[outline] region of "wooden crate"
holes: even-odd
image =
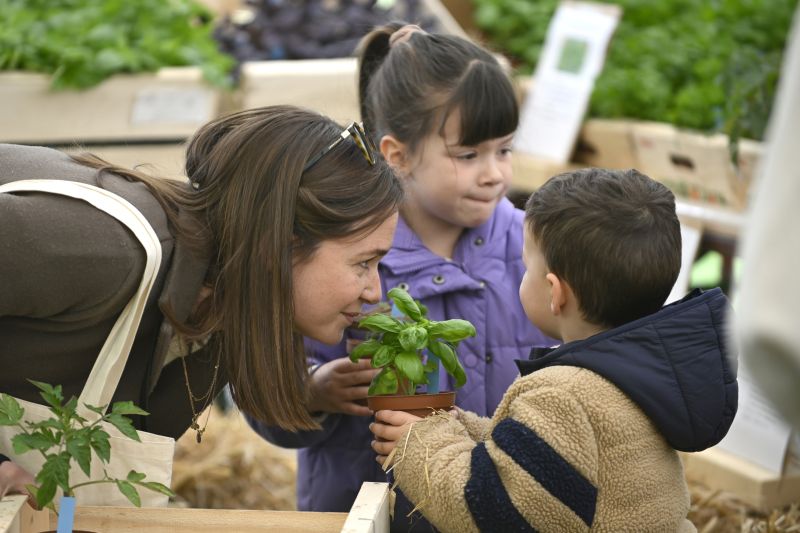
[[[218,116],[223,105],[222,92],[204,83],[200,68],[192,67],[164,68],[152,74],[128,75],[115,75],[94,87],[83,91],[67,90],[54,91],[50,89],[50,77],[44,74],[13,72],[0,74],[0,142],[36,144],[59,144],[141,140],[160,141],[184,141],[201,125]]]
[[[763,512],[767,512],[792,503],[800,503],[800,472],[783,477],[718,448],[711,448],[702,452],[694,453],[680,453],[687,479],[704,485],[712,489],[731,493],[747,504]]]
[[[348,533],[389,533],[389,489],[387,483],[364,483],[349,514],[345,513],[211,509],[109,507],[77,506],[75,513],[74,528],[105,533],[138,533],[142,531],[153,533],[216,533],[222,531],[241,533],[270,531],[330,533],[344,531]],[[36,533],[57,527],[57,517],[49,511],[35,511],[25,503],[26,497],[13,494],[0,501],[0,533]]]

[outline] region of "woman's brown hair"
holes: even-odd
[[[353,237],[371,232],[396,211],[402,198],[402,186],[380,156],[372,167],[352,141],[342,143],[304,172],[305,163],[338,138],[343,128],[328,118],[314,112],[290,106],[273,106],[242,111],[216,120],[202,127],[188,143],[185,172],[196,190],[141,178],[166,208],[172,224],[178,224],[177,209],[194,217],[209,232],[213,253],[207,283],[213,293],[188,324],[174,324],[188,342],[211,335],[210,345],[221,352],[233,396],[239,408],[265,423],[292,430],[318,428],[306,409],[307,398],[307,370],[302,337],[294,328],[293,288],[292,273],[294,264],[311,259],[321,241]]]

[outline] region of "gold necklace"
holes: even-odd
[[[195,397],[191,389],[185,357],[189,355],[180,357],[182,364],[190,405],[193,414],[190,428],[196,431],[196,439],[198,444],[201,443],[202,436],[206,429],[210,418],[211,411],[210,408],[205,423],[201,429],[198,423],[198,419],[200,415],[209,405],[213,399],[213,393],[217,379],[220,362],[220,354],[218,353],[211,384],[209,388],[203,396],[199,397]],[[206,401],[199,412],[195,411],[195,402]]]

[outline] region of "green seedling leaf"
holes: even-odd
[[[105,419],[121,432],[122,434],[135,441],[140,442],[140,439],[136,430],[129,419],[122,415],[113,412],[105,416]]]
[[[141,507],[141,503],[139,493],[133,485],[127,481],[120,480],[116,480],[116,484],[120,491],[131,503],[137,507]]]
[[[53,444],[46,434],[37,431],[29,434],[22,433],[14,436],[12,440],[13,447],[16,454],[21,454],[31,450],[48,450]]]
[[[396,372],[390,368],[385,367],[374,378],[368,390],[368,395],[376,395],[395,394],[398,389],[398,382]]]
[[[90,435],[90,444],[92,448],[101,460],[102,462],[107,463],[109,462],[111,449],[109,441],[109,435],[100,426],[92,428]]]
[[[423,367],[426,374],[435,371],[437,368],[437,362],[433,360],[427,360]]]
[[[69,453],[77,462],[83,472],[88,476],[90,475],[91,447],[89,434],[85,432],[81,432],[74,435],[73,438],[67,440],[66,448]]]
[[[400,352],[395,358],[394,363],[399,372],[407,377],[412,383],[422,383],[425,379],[423,365],[417,352],[413,351],[414,352]]]
[[[84,404],[85,407],[91,411],[98,414],[102,416],[105,414],[105,407],[100,407],[87,404]]]
[[[376,353],[381,344],[377,339],[369,339],[356,346],[349,355],[350,360],[356,363],[359,359],[370,356]]]
[[[134,471],[136,470],[131,470],[128,474],[126,479],[130,482],[135,483],[141,482],[146,476],[145,474]]]
[[[387,295],[389,299],[393,301],[399,311],[415,321],[419,321],[423,319],[423,314],[415,300],[403,289],[397,287],[388,291]]]
[[[170,488],[160,483],[156,482],[140,482],[136,484],[144,487],[154,491],[165,495],[169,497],[175,497],[176,495]]]
[[[62,406],[63,400],[62,387],[59,385],[54,387],[46,383],[33,380],[28,380],[40,390],[40,396],[50,405],[54,408],[59,415],[63,410]]]
[[[77,407],[78,399],[73,395],[63,407],[63,411],[65,415],[71,418],[77,416],[75,412]]]
[[[54,480],[50,479],[40,483],[40,485],[34,494],[37,504],[40,508],[44,508],[50,504],[54,498],[57,487],[57,485]]]
[[[0,426],[15,425],[20,421],[24,413],[24,411],[15,398],[4,393],[0,393]]]
[[[428,337],[434,339],[442,339],[449,342],[456,342],[476,335],[475,327],[469,321],[458,319],[453,319],[444,321],[432,323],[428,330]]]
[[[66,492],[69,492],[69,486],[68,482],[69,472],[70,455],[67,451],[56,454],[48,455],[46,460],[39,473],[37,474],[36,479],[43,486],[49,482],[51,482]]]
[[[411,325],[399,332],[399,340],[400,344],[405,351],[415,351],[424,348],[428,340],[428,333],[424,327]]]
[[[149,415],[149,413],[135,405],[130,401],[123,401],[121,402],[117,402],[112,405],[112,413],[120,415],[138,415],[145,416]]]
[[[387,332],[398,333],[402,327],[402,323],[395,318],[382,314],[373,314],[366,317],[359,322],[359,327],[368,329],[375,332]]]

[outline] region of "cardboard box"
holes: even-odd
[[[676,195],[695,201],[736,210],[743,210],[746,205],[748,188],[758,151],[752,144],[745,143],[747,154],[742,160],[746,162],[748,173],[741,175],[734,167],[730,159],[727,136],[721,134],[705,135],[701,133],[678,130],[670,124],[641,122],[633,124],[633,135],[638,169],[653,178],[663,182],[671,188]]]
[[[636,122],[628,120],[590,119],[585,121],[581,129],[572,160],[587,166],[620,169],[637,168],[638,161],[634,145],[633,129]]]
[[[783,477],[718,448],[711,448],[702,452],[694,453],[681,453],[686,478],[704,485],[713,490],[725,491],[732,494],[747,504],[763,512],[768,512],[792,503],[800,503],[800,472]]]
[[[201,125],[219,115],[222,99],[221,92],[205,83],[200,69],[193,67],[164,68],[152,74],[128,75],[115,75],[94,87],[83,91],[67,90],[54,91],[50,89],[50,77],[44,74],[13,72],[0,74],[0,142],[36,144],[59,144],[140,140],[183,141]]]

